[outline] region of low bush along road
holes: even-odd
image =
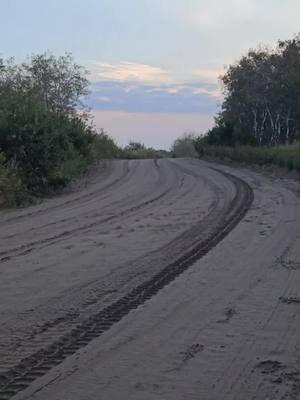
[[[300,393],[300,215],[299,184],[295,181],[268,176],[245,169],[234,169],[193,159],[110,161],[98,168],[78,190],[28,208],[1,212],[0,287],[0,399],[111,399],[284,399],[299,399]]]

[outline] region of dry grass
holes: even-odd
[[[233,147],[219,146],[206,145],[201,148],[201,154],[219,158],[223,160],[228,159],[235,161],[255,163],[263,165],[264,164],[275,164],[290,170],[294,169],[300,171],[300,142],[292,145],[268,147],[238,146]]]

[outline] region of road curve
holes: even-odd
[[[300,208],[297,182],[291,189],[289,182],[275,180],[247,170],[235,170],[189,159],[183,160],[144,160],[109,162],[106,167],[95,171],[86,187],[30,208],[0,214],[0,316],[0,399],[92,399],[96,398],[107,399],[176,399],[180,398],[223,399],[247,398],[264,399],[271,394],[271,399],[296,398],[300,394],[299,343],[296,333],[300,326],[299,314],[300,232]]]

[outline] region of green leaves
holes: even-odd
[[[292,143],[296,138],[297,133],[300,129],[300,34],[291,40],[280,41],[275,49],[265,49],[251,50],[235,64],[230,66],[222,79],[224,87],[225,97],[221,111],[216,121],[216,126],[208,134],[210,143],[227,145],[240,144],[247,144],[270,145]]]
[[[81,98],[87,91],[88,82],[83,68],[75,63],[69,54],[59,57],[47,53],[33,56],[30,61],[16,65],[13,59],[0,62],[0,151],[6,156],[2,163],[2,192],[4,187],[8,188],[8,175],[14,184],[8,191],[13,192],[21,181],[21,186],[31,193],[38,194],[49,191],[53,186],[65,185],[69,181],[71,174],[73,178],[86,163],[82,160],[91,160],[91,144],[94,134],[85,113],[79,115],[78,109],[82,108]],[[69,162],[68,168],[61,167]],[[63,171],[67,171],[67,176],[63,176]],[[14,167],[12,176],[11,163]],[[74,174],[70,171],[74,166]]]

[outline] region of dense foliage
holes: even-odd
[[[195,157],[197,153],[196,154],[195,143],[195,135],[191,133],[186,133],[181,136],[175,140],[172,146],[172,152],[175,158],[176,157]]]
[[[208,132],[204,140],[207,144],[215,144],[231,146],[237,144],[266,145],[276,145],[293,143],[300,133],[300,33],[291,40],[279,41],[275,49],[265,49],[251,50],[235,64],[230,66],[225,74],[221,79],[224,86],[224,100],[221,111],[216,119],[216,126]]]
[[[221,78],[224,89],[224,100],[219,114],[215,119],[215,126],[203,136],[198,137],[195,141],[195,147],[199,155],[206,155],[229,160],[262,163],[271,163],[291,169],[300,169],[300,145],[296,143],[300,138],[300,33],[291,40],[279,41],[275,49],[260,48],[256,50],[251,50],[235,64],[230,66]]]
[[[86,71],[74,62],[69,54],[57,58],[50,54],[36,55],[25,63],[17,64],[12,59],[5,61],[0,59],[0,191],[3,202],[3,197],[12,199],[14,195],[17,203],[24,194],[41,194],[65,185],[75,176],[79,174],[92,160],[94,156],[112,157],[116,151],[116,146],[112,139],[102,132],[98,135],[89,121],[88,115],[83,111],[82,98],[86,95],[89,82],[86,78]]]

